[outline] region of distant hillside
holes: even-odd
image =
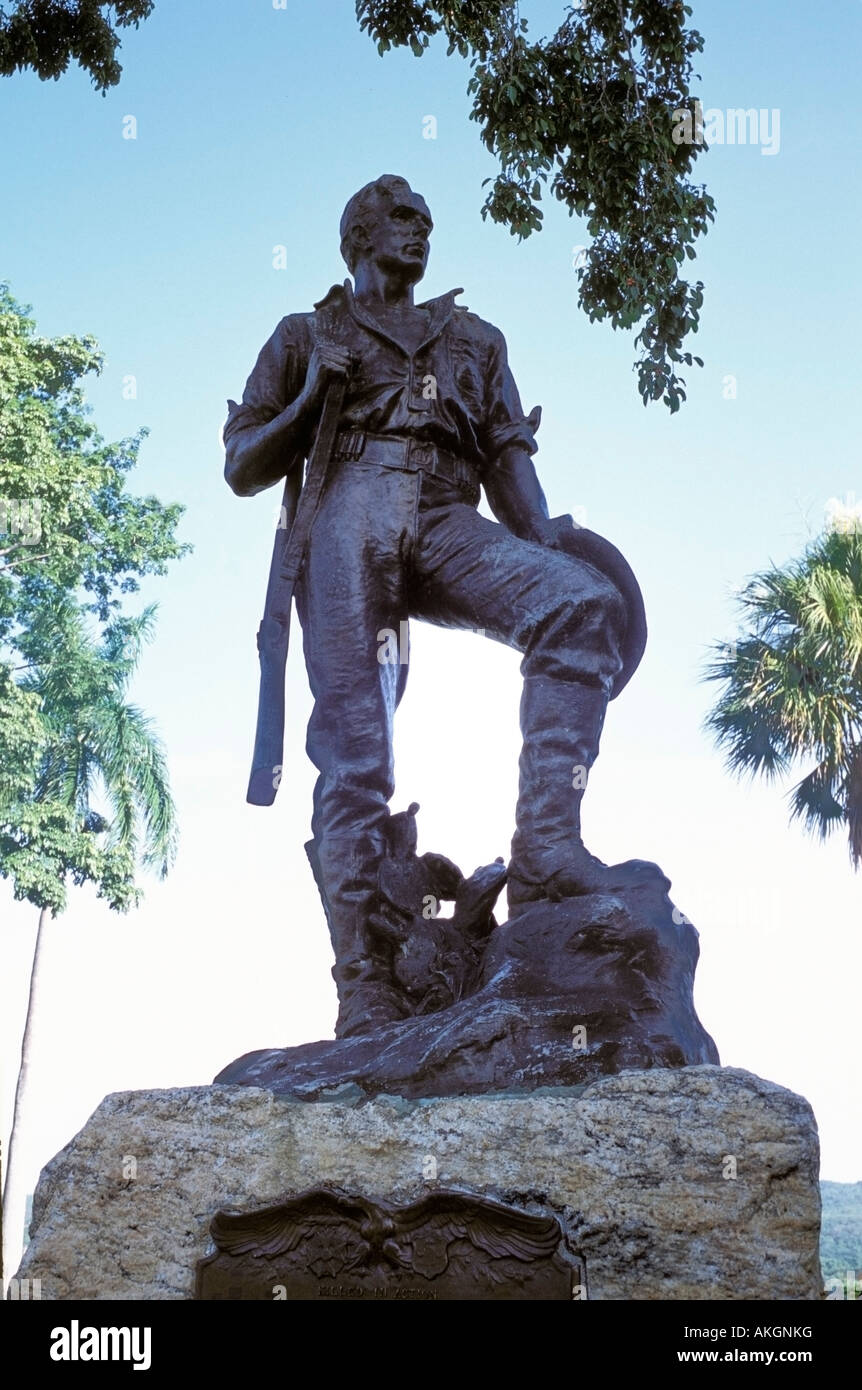
[[[847,1270],[862,1270],[862,1181],[851,1183],[824,1181],[820,1183],[822,1199],[821,1259],[824,1278],[844,1275]]]

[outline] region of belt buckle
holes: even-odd
[[[361,458],[365,448],[367,434],[363,431],[350,431],[343,434],[339,437],[337,448],[337,460],[342,461],[356,461]]]
[[[423,441],[412,438],[408,441],[407,460],[408,467],[412,470],[419,470],[433,474],[437,474],[437,450],[431,445]]]

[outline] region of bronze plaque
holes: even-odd
[[[200,1300],[333,1301],[568,1300],[586,1297],[584,1263],[568,1249],[560,1222],[552,1215],[536,1215],[474,1195],[437,1190],[412,1205],[400,1207],[318,1187],[276,1206],[249,1213],[218,1212],[209,1227],[217,1250],[198,1264],[195,1297]]]

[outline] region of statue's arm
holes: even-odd
[[[223,430],[225,449],[225,480],[238,496],[251,496],[274,484],[296,464],[303,452],[302,426],[304,419],[302,388],[305,372],[300,334],[288,318],[281,321],[261,350],[246,384],[241,403],[228,401],[229,415]]]
[[[252,496],[276,483],[301,462],[303,451],[297,447],[297,427],[302,418],[299,403],[295,402],[265,425],[246,424],[236,430],[226,447],[225,478],[232,490],[239,496]]]
[[[508,365],[505,339],[498,330],[492,329],[485,373],[485,415],[483,444],[486,457],[483,482],[489,505],[497,520],[522,539],[545,541],[548,518],[548,506],[532,460],[537,447],[535,439],[541,416],[540,408],[536,407],[528,416],[524,414],[516,384]]]
[[[538,541],[543,540],[543,527],[549,518],[547,503],[530,454],[523,446],[514,445],[502,450],[485,476],[485,490],[489,505],[496,519],[522,539]]]
[[[223,432],[225,447],[225,479],[236,495],[251,496],[273,485],[301,463],[309,450],[311,436],[327,385],[332,376],[346,372],[349,365],[347,350],[330,343],[312,345],[310,334],[300,316],[284,319],[261,350],[239,405],[229,401],[230,413]]]

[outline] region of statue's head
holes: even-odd
[[[342,256],[352,274],[364,258],[375,261],[384,268],[400,271],[410,283],[421,279],[427,264],[429,249],[428,237],[433,226],[430,211],[421,196],[413,192],[406,180],[398,176],[384,175],[360,189],[347,203],[340,224]]]

